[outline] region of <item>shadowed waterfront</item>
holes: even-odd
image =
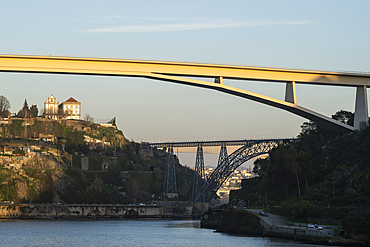
[[[115,246],[210,246],[214,247],[221,246],[297,246],[293,241],[267,238],[240,236],[218,233],[208,229],[200,229],[200,222],[191,220],[182,221],[174,220],[119,220],[97,221],[39,221],[31,220],[27,221],[17,220],[2,220],[0,223],[0,230],[2,237],[2,245],[7,246]]]

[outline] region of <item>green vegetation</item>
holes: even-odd
[[[34,150],[37,155],[19,170],[7,169],[0,165],[4,172],[4,180],[0,187],[0,201],[11,200],[17,202],[21,201],[50,203],[54,202],[77,203],[148,203],[154,200],[161,200],[164,181],[164,176],[167,156],[165,152],[160,150],[153,150],[153,155],[142,157],[140,144],[126,140],[121,130],[111,127],[102,127],[86,121],[64,122],[58,122],[50,120],[34,119],[27,128],[29,138],[50,135],[54,136],[54,143],[22,138],[15,139],[11,137],[22,137],[24,132],[23,119],[12,119],[13,123],[8,126],[2,125],[2,136],[7,138],[1,139],[1,145],[7,146],[7,150],[13,148],[13,152],[25,156],[25,151],[18,147],[39,147]],[[180,165],[178,159],[175,158],[175,166],[177,177],[177,183],[180,197],[174,200],[190,200],[193,176],[193,171]],[[86,136],[99,140],[101,143],[88,145],[86,141]],[[10,178],[13,176],[17,177],[18,181]]]
[[[346,235],[347,237],[356,236],[358,239],[369,243],[370,241],[370,217],[368,217],[348,216],[343,219],[342,224],[344,231],[345,229]]]
[[[21,150],[23,149],[17,148],[13,153],[17,155],[25,156],[23,155],[25,155],[25,151]]]
[[[11,176],[11,172],[7,169],[6,169],[1,166],[0,167],[0,194],[2,195],[3,201],[12,201],[14,197],[15,199],[16,197],[16,191],[14,187],[14,181],[7,179]]]
[[[201,224],[203,228],[208,228],[215,229],[222,232],[229,232],[235,234],[241,234],[245,233],[252,234],[252,233],[257,234],[261,234],[263,229],[260,224],[259,216],[247,211],[230,207],[226,209],[221,212],[219,211],[214,211],[210,209],[203,215],[201,220]]]
[[[163,151],[157,150],[153,150],[153,156],[145,160],[141,159],[134,147],[135,143],[131,142],[126,145],[124,149],[117,153],[117,157],[109,157],[96,154],[92,155],[83,156],[83,159],[89,160],[89,171],[85,172],[82,171],[81,156],[72,156],[73,169],[66,172],[74,181],[62,196],[63,200],[67,202],[110,203],[138,203],[143,202],[147,203],[153,200],[161,200],[164,178],[165,177],[166,155]],[[193,176],[193,171],[180,165],[177,158],[175,161],[175,166],[177,177],[177,183],[180,194],[179,200],[189,200],[191,193],[191,188]],[[93,189],[94,179],[98,179],[102,181],[101,185],[99,189]]]
[[[66,128],[65,131],[65,140],[66,138],[65,150],[69,153],[73,153],[77,152],[84,153],[88,153],[88,145],[85,143],[83,133],[79,131],[71,129],[72,128]]]
[[[220,223],[220,227],[224,229],[221,229],[224,231],[237,233],[241,231],[243,227],[246,228],[252,228],[256,230],[262,230],[259,220],[260,222],[259,217],[247,211],[238,209],[231,208],[225,209],[222,214],[222,219]]]
[[[8,117],[10,114],[9,110],[11,105],[10,104],[9,100],[4,96],[2,94],[0,97],[0,117]]]
[[[348,216],[364,217],[369,215],[370,195],[370,127],[350,133],[344,134],[337,133],[315,123],[308,122],[301,125],[302,129],[297,142],[280,144],[277,148],[270,151],[268,159],[256,159],[254,170],[259,176],[253,179],[243,181],[242,190],[231,193],[231,199],[244,200],[247,205],[269,206],[270,212],[283,214],[296,221],[336,224]],[[340,111],[331,117],[348,124],[353,124],[353,114],[345,111]],[[368,222],[368,220],[358,221],[358,225],[365,227]],[[358,232],[354,227],[353,233]],[[347,229],[352,228],[348,224]]]

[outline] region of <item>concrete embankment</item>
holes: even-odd
[[[103,205],[69,204],[18,204],[14,205],[0,205],[0,219],[53,219],[57,218],[62,219],[95,218],[157,218],[163,216],[163,210],[162,206],[150,205]]]
[[[260,217],[250,212],[243,210],[230,208],[230,209],[216,211],[208,210],[201,218],[201,227],[206,228],[215,229],[220,232],[239,234],[251,235],[265,237],[272,237],[289,239],[297,241],[302,241],[310,243],[339,246],[367,246],[361,242],[336,238],[334,238],[331,230],[324,230],[312,229],[304,227],[283,225],[275,225],[270,223],[277,220],[268,221],[269,217],[275,215],[270,215],[266,217]]]
[[[263,228],[263,232],[264,236],[268,236],[284,238],[292,239],[296,240],[315,241],[319,240],[320,241],[324,239],[330,239],[333,235],[333,230],[328,228],[323,230],[319,230],[316,228],[310,228],[305,224],[294,226],[289,225],[288,222],[289,221],[286,217],[273,214],[269,213],[268,216],[259,216],[260,220],[260,224]],[[262,210],[246,210],[257,214]]]
[[[331,234],[320,230],[301,227],[294,227],[286,225],[271,225],[267,223],[265,219],[262,216],[260,219],[260,223],[263,228],[262,236],[272,237],[285,238],[295,240],[317,243],[326,243],[332,238]]]
[[[208,206],[201,203],[191,204],[170,203],[166,202],[159,205],[158,204],[146,205],[142,204],[138,205],[126,205],[80,204],[0,204],[0,219],[62,219],[101,218],[199,218]]]

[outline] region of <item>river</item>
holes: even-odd
[[[270,238],[239,236],[221,233],[217,233],[212,230],[200,228],[200,222],[195,220],[85,220],[77,221],[55,220],[0,220],[0,246],[154,246],[158,247],[167,246],[175,247],[208,246],[212,247],[223,246],[273,246],[297,246],[298,243],[288,240]],[[319,245],[312,245],[298,244],[306,247],[313,246],[317,247]]]

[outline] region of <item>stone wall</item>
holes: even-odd
[[[303,240],[311,237],[320,238],[331,237],[326,232],[320,231],[316,229],[307,229],[304,227],[300,228],[287,226],[279,225],[281,226],[270,225],[266,223],[262,217],[261,216],[260,221],[261,226],[263,226],[266,236],[283,237],[294,239],[299,239]]]
[[[16,205],[12,204],[4,205],[0,205],[0,219],[51,219],[55,218],[62,219],[95,218],[158,218],[163,216],[163,210],[161,206],[141,205],[94,205],[72,204],[51,204],[53,205],[45,204],[18,204]]]

